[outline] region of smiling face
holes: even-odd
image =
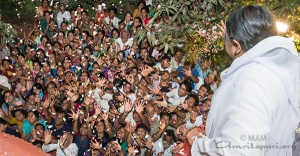
[[[145,138],[145,137],[148,133],[145,129],[141,128],[138,128],[136,131],[136,132],[140,138]]]
[[[105,132],[104,131],[104,123],[101,121],[97,123],[96,127],[96,131],[99,133]]]
[[[7,92],[4,94],[4,98],[6,102],[11,103],[13,102],[13,98],[14,98],[12,93],[11,92]]]
[[[32,94],[28,97],[28,103],[31,105],[35,105],[36,104],[35,101],[35,96],[36,95]]]
[[[80,135],[82,136],[86,136],[87,134],[87,127],[88,127],[86,123],[83,123],[80,128]]]
[[[33,64],[33,68],[36,72],[40,71],[41,67],[39,63],[38,62],[34,62]]]
[[[118,130],[117,134],[117,138],[120,139],[124,139],[125,135],[125,129],[126,128],[122,127]]]
[[[43,125],[38,125],[35,127],[36,133],[37,131],[37,135],[39,138],[43,138],[44,134],[44,129]]]
[[[27,118],[30,124],[33,125],[37,123],[38,121],[38,119],[33,112],[29,112],[27,115]]]
[[[178,95],[181,97],[183,97],[187,95],[188,93],[186,89],[186,88],[185,84],[181,84],[178,90]]]
[[[16,111],[15,113],[15,117],[17,121],[22,121],[26,118],[25,117],[20,111]]]
[[[69,108],[70,104],[66,98],[64,101],[63,99],[61,106],[62,110],[67,110]]]
[[[65,122],[65,115],[62,113],[57,113],[55,119],[55,124],[58,125],[63,125]]]

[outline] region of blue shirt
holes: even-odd
[[[182,69],[183,71],[183,66],[179,66],[176,71],[179,71],[180,73],[180,75],[179,76],[181,80],[184,75]],[[192,75],[196,76],[194,77],[199,77],[200,76],[198,71],[196,71],[198,70],[194,68],[193,70],[192,68]],[[195,85],[194,81],[193,83],[192,81],[192,89],[194,89]]]
[[[197,63],[195,67],[195,68],[198,72],[199,74],[199,78],[200,76],[203,80],[210,72],[211,74],[211,72],[210,68],[206,68],[208,69],[204,72],[203,73],[201,67],[199,63]]]
[[[86,151],[90,148],[89,144],[89,140],[86,136],[83,140],[81,140],[81,136],[79,134],[74,140],[73,142],[77,144],[75,145],[77,145],[79,150],[78,151],[78,156],[83,156],[85,151]]]
[[[28,135],[35,126],[30,124],[28,120],[25,120],[22,126],[22,133],[26,135]],[[47,130],[46,121],[42,120],[39,120],[38,123],[42,124],[45,128],[45,130]],[[28,139],[28,141],[32,139],[32,137],[31,135]]]
[[[53,117],[50,123],[47,123],[48,128],[52,131],[52,135],[55,139],[59,140],[61,135],[62,137],[64,133],[64,131],[68,132],[72,132],[72,125],[68,124],[67,123],[66,121],[64,125],[61,129],[57,129],[55,125],[55,121]]]

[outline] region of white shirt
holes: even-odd
[[[63,152],[62,150],[59,146],[59,139],[57,144],[52,144],[44,145],[43,143],[42,150],[46,152],[50,152],[54,150],[56,150],[56,155],[59,156],[77,156],[78,154],[78,148],[76,144],[75,143],[71,143]]]
[[[108,113],[109,109],[109,107],[110,107],[108,103],[108,101],[112,99],[112,94],[106,93],[105,92],[101,99],[100,95],[99,97],[99,93],[100,89],[98,87],[94,89],[93,92],[94,97],[95,95],[95,100],[97,104],[98,105],[105,109]]]
[[[116,42],[119,43],[121,51],[122,49],[123,51],[123,46],[127,46],[127,45],[131,47],[133,43],[133,38],[128,38],[128,39],[124,44],[123,42],[121,38],[122,37],[120,37],[116,39]]]
[[[298,90],[299,84],[300,61],[293,42],[287,38],[276,36],[265,39],[234,61],[229,68],[222,72],[221,76],[222,84],[215,93],[212,100],[206,126],[206,133],[207,137],[196,139],[192,146],[192,155],[224,155],[237,156],[241,155],[254,156],[281,156],[292,155],[292,145],[294,138],[294,131],[300,120],[299,104],[297,97],[299,94]]]
[[[193,123],[192,124],[190,120],[189,119],[186,123],[186,128],[189,129],[195,127],[195,126],[198,127],[203,123],[202,119],[203,117],[204,116],[200,115],[196,117],[196,121]]]
[[[172,156],[173,154],[172,155],[171,151],[175,146],[175,144],[173,144],[165,150],[164,151],[163,140],[161,136],[156,142],[155,141],[152,149],[153,154],[151,155],[155,156],[162,152],[162,156]]]
[[[178,88],[174,88],[176,89],[172,89],[170,92],[166,93],[166,96],[170,97],[169,98],[168,102],[172,103],[170,104],[173,105],[179,105],[179,104],[184,102],[186,97],[188,96],[180,97],[178,94]]]
[[[61,10],[57,15],[57,24],[58,28],[61,28],[61,23],[63,22],[63,18],[65,18],[65,20],[70,20],[71,16],[70,17],[70,12],[68,11],[63,12],[65,13],[61,13]]]
[[[168,71],[170,74],[172,70],[176,70],[176,68],[174,68],[174,64],[171,64],[170,62],[170,66],[164,69],[161,65],[160,61],[159,63],[157,63],[154,67],[160,70],[161,71]]]
[[[8,78],[6,76],[0,75],[0,83],[1,85],[10,89],[11,87],[10,83],[8,83]]]
[[[113,23],[114,27],[118,28],[118,22],[121,20],[119,18],[115,17],[114,16]],[[104,19],[107,24],[110,25],[110,18],[109,17],[105,17]]]

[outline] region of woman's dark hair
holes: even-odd
[[[63,34],[63,38],[65,36],[65,32],[61,31],[58,32]],[[67,23],[63,21],[61,24],[61,26],[64,22],[65,23],[67,24]],[[54,44],[53,43],[53,45],[54,45]]]
[[[139,124],[136,129],[136,130],[140,128],[146,130],[144,131],[149,132],[149,130],[145,124],[143,123],[141,124]]]
[[[38,51],[36,52],[40,52],[44,53],[46,52],[42,49],[40,48],[36,50]]]
[[[171,119],[171,114],[164,112],[163,111],[160,115],[161,118],[164,116],[170,117],[168,118]]]
[[[37,75],[35,79],[35,83],[36,82],[38,78],[39,78],[43,80],[44,80],[44,77],[40,75]]]
[[[173,130],[166,130],[166,134],[167,136],[171,136],[174,143],[176,141],[176,137]]]
[[[15,113],[18,112],[19,112],[24,115],[25,118],[27,116],[27,112],[23,109],[15,109],[17,110],[13,110],[11,113],[13,118],[14,117],[15,118],[16,117]]]
[[[124,15],[124,20],[127,14],[130,14],[131,18],[133,15],[130,11],[127,11]]]
[[[146,6],[142,8],[141,11],[143,10],[147,11],[145,12],[149,14],[149,12],[150,12],[148,7]]]
[[[112,34],[115,30],[117,33],[119,38],[120,36],[120,32],[117,28],[113,28],[111,31]]]
[[[117,8],[114,6],[110,6],[109,5],[108,12],[113,11],[114,11],[114,12],[117,16]]]
[[[27,47],[28,49],[28,46],[31,50],[33,47],[33,46],[29,44],[27,45],[24,46],[25,51]]]
[[[88,15],[87,11],[83,10],[81,13],[82,16],[82,13],[86,13],[86,16],[88,16]]]
[[[38,122],[35,126],[35,129],[38,125],[39,126],[43,127],[44,132],[46,130],[43,124],[39,123]]]
[[[208,84],[204,84],[202,85],[201,85],[199,89],[202,87],[206,88],[208,93],[211,89],[211,88]]]
[[[68,47],[72,50],[73,50],[71,45],[67,44],[66,46],[65,44],[64,51],[66,47]],[[71,60],[71,59],[70,58],[70,60]]]
[[[27,118],[29,113],[31,112],[35,115],[37,119],[39,119],[39,115],[38,111],[34,110],[29,110],[26,115],[26,119]]]
[[[42,67],[42,65],[40,61],[38,60],[34,60],[33,59],[32,64],[37,63],[38,63],[39,66]]]
[[[140,24],[144,23],[143,22],[141,18],[139,17],[135,17],[135,19],[138,19]]]
[[[137,8],[141,3],[145,6],[144,7],[146,6],[145,0],[141,0],[137,3]]]
[[[186,99],[190,98],[190,97],[194,99],[195,103],[194,102],[194,106],[198,106],[199,102],[199,97],[198,99],[197,95],[193,94],[189,94],[186,98]]]
[[[34,85],[33,83],[32,89],[33,91],[34,87],[38,90],[44,91],[43,90],[43,86],[39,83],[35,83]]]
[[[49,40],[49,38],[48,37],[44,35],[45,36],[42,36],[40,40],[42,43],[42,39],[45,38],[46,38],[48,42]]]
[[[86,73],[89,79],[90,75],[88,71],[82,71],[80,74],[81,77],[82,73]]]
[[[52,81],[49,83],[48,84],[46,87],[47,88],[50,86],[48,85],[53,85],[56,89],[57,87],[57,85]]]
[[[192,90],[192,84],[187,81],[182,82],[180,85],[183,85],[184,84],[186,88],[186,91],[190,93]]]
[[[82,53],[84,53],[85,49],[89,49],[90,53],[91,56],[93,53],[93,51],[91,47],[90,46],[86,46],[83,50]],[[87,57],[87,59],[88,59],[88,58]]]
[[[74,30],[71,30],[67,32],[67,36],[69,36],[69,34],[73,34],[75,37],[74,32],[75,34]]]
[[[226,40],[229,44],[232,44],[232,41],[235,40],[240,43],[243,50],[246,51],[250,49],[256,45],[257,43],[266,38],[272,36],[276,36],[277,32],[276,24],[272,15],[268,10],[260,6],[253,5],[249,5],[239,9],[231,14],[228,18],[226,22],[226,32],[225,36]]]
[[[5,91],[4,91],[2,95],[4,96],[6,93],[11,93],[13,96],[13,92],[9,90]]]
[[[51,67],[50,63],[48,61],[44,61],[46,62],[43,62],[42,66],[44,66],[46,64],[50,67]],[[50,68],[50,70],[51,70],[51,69]]]
[[[81,32],[86,34],[86,36],[89,36],[90,35],[88,31],[84,30]]]
[[[28,100],[29,97],[33,95],[33,96],[37,95],[33,92],[29,93],[30,94],[26,97]]]
[[[50,16],[52,14],[47,10],[45,10],[44,12],[43,10],[43,14],[44,16],[47,12]]]
[[[11,60],[9,59],[5,59],[5,57],[2,61],[2,66],[4,66],[4,62],[8,62],[8,63],[12,64]],[[24,58],[25,58],[25,57],[24,56]]]
[[[0,124],[7,125],[9,123],[7,121],[1,118],[0,119]]]

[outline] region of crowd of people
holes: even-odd
[[[166,156],[175,155],[191,155],[191,142],[197,137],[188,132],[196,127],[201,130],[205,129],[206,120],[210,107],[211,99],[220,82],[218,74],[207,58],[200,58],[194,62],[188,61],[182,49],[176,49],[175,54],[165,53],[156,46],[151,46],[146,37],[141,43],[137,43],[137,32],[147,26],[153,14],[151,14],[152,2],[148,0],[138,2],[136,9],[131,12],[126,12],[124,18],[116,18],[118,11],[114,6],[108,6],[104,3],[98,3],[97,13],[89,19],[88,12],[80,5],[67,11],[66,4],[55,2],[52,7],[47,0],[42,0],[42,4],[36,10],[36,21],[30,33],[26,34],[15,46],[2,45],[2,49],[9,54],[1,58],[0,77],[1,104],[0,117],[0,132],[5,132],[25,140],[44,151],[58,156],[63,155],[95,156],[102,155],[140,155],[151,156],[162,155]],[[160,18],[157,22],[166,22],[167,18]]]

